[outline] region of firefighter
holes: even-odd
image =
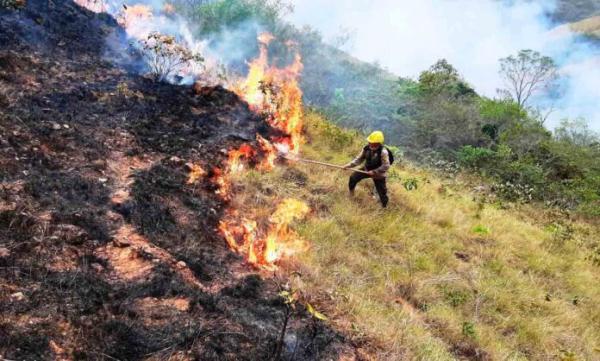
[[[375,131],[367,137],[368,144],[364,147],[359,155],[351,162],[344,166],[346,169],[355,167],[365,162],[364,166],[360,168],[364,172],[354,172],[349,179],[349,187],[350,195],[353,196],[356,185],[362,180],[370,177],[373,181],[383,208],[387,207],[388,201],[387,189],[386,182],[387,172],[390,166],[393,162],[393,155],[391,151],[384,146],[384,134],[380,131]]]

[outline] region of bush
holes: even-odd
[[[183,69],[183,67],[191,65],[201,65],[205,59],[199,54],[195,54],[185,46],[178,43],[173,36],[165,35],[153,31],[146,39],[140,40],[140,44],[142,47],[142,53],[148,64],[151,73],[157,81],[162,81],[167,80],[173,73]]]
[[[461,166],[469,168],[480,169],[488,165],[496,156],[496,152],[493,151],[487,148],[474,147],[470,145],[466,145],[461,148],[457,153],[457,160]]]

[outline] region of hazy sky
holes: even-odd
[[[326,39],[333,39],[345,30],[353,34],[352,40],[344,48],[360,59],[367,61],[376,61],[396,74],[413,78],[441,58],[446,58],[482,94],[493,97],[502,83],[498,72],[499,66],[498,59],[526,48],[534,49],[551,56],[560,64],[562,73],[566,75],[563,85],[566,95],[555,105],[558,109],[551,117],[550,126],[557,123],[560,118],[584,116],[596,130],[600,130],[600,49],[579,42],[567,31],[558,31],[552,28],[543,15],[546,10],[551,9],[552,1],[523,2],[519,1],[475,0],[294,0],[295,10],[288,19],[296,25],[309,25],[321,31]]]

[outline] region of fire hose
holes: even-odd
[[[365,171],[359,170],[352,168],[347,168],[337,165],[329,163],[322,162],[314,160],[301,158],[294,156],[295,157],[291,157],[288,155],[283,155],[282,157],[284,158],[292,161],[296,161],[306,163],[315,164],[324,166],[338,169],[351,171],[360,173],[368,175],[370,175],[370,173]]]

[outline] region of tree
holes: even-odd
[[[444,92],[453,97],[476,95],[475,91],[464,81],[456,69],[445,59],[440,59],[426,71],[422,72],[419,77],[419,87],[424,94],[425,95],[436,95]]]
[[[563,119],[558,127],[554,130],[555,138],[559,141],[573,143],[571,144],[584,147],[599,142],[600,136],[591,130],[586,120],[582,118],[578,118],[573,120]]]
[[[527,49],[528,50],[522,50],[515,56],[510,56],[500,59],[500,64],[501,68],[500,73],[505,83],[505,89],[500,89],[499,92],[514,100],[519,106],[524,108],[533,94],[544,91],[549,91],[555,87],[558,76],[558,71],[555,63],[549,56],[542,56],[539,52]]]

